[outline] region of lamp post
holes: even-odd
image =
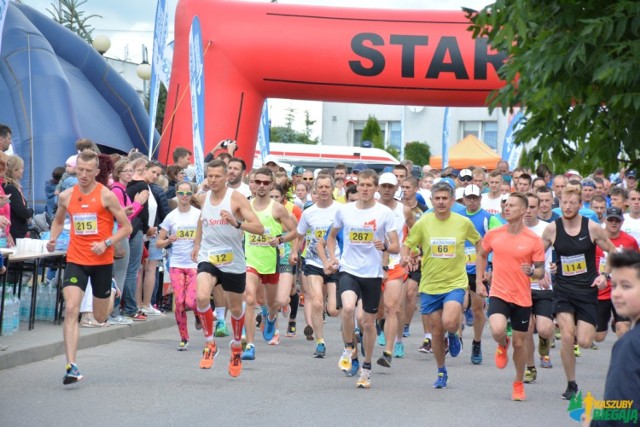
[[[104,55],[109,49],[111,44],[110,40],[107,36],[101,35],[99,35],[94,38],[92,42],[92,46],[102,55]]]
[[[142,62],[137,66],[136,73],[139,78],[143,80],[143,91],[142,98],[146,106],[147,86],[148,82],[151,78],[151,66],[148,61],[148,55],[146,46],[142,45]]]

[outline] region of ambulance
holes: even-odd
[[[304,144],[270,143],[270,151],[262,162],[259,148],[255,150],[254,168],[271,161],[275,161],[279,165],[301,166],[306,169],[328,168],[332,169],[338,164],[344,164],[350,170],[355,165],[361,163],[370,168],[380,172],[387,166],[393,166],[399,163],[397,159],[384,150],[373,148]]]

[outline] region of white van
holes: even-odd
[[[338,164],[344,164],[349,170],[356,164],[361,163],[380,173],[385,167],[397,165],[399,161],[386,151],[374,148],[300,144],[270,143],[270,154],[265,157],[264,163],[272,160],[279,164],[286,163],[295,166],[301,166],[306,169],[327,168],[332,169]],[[261,165],[259,148],[255,151],[254,168]]]

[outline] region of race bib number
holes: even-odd
[[[98,234],[97,218],[97,214],[93,213],[85,213],[83,214],[78,214],[73,216],[73,222],[74,230],[76,235],[93,235]]]
[[[373,243],[374,237],[373,228],[352,228],[349,232],[349,239],[351,244],[369,244]]]
[[[586,273],[587,271],[587,266],[585,257],[584,253],[579,255],[571,256],[567,257],[565,256],[561,256],[562,270],[563,276],[573,276]]]
[[[477,254],[476,253],[475,247],[465,247],[465,255],[466,265],[469,266],[474,266],[476,261]]]
[[[440,238],[436,239],[431,239],[431,258],[441,258],[448,259],[455,258],[456,254],[456,238]]]
[[[327,228],[325,227],[323,228],[318,228],[314,229],[313,234],[313,236],[317,239],[324,238],[326,233]]]
[[[601,274],[606,272],[605,268],[606,266],[606,253],[604,253],[604,254],[600,259],[598,272]]]
[[[208,258],[210,263],[216,266],[222,266],[230,264],[233,262],[233,253],[231,248],[227,247],[220,248],[214,249],[208,252]]]
[[[269,246],[268,242],[269,238],[269,236],[265,234],[261,235],[249,234],[249,242],[250,246],[257,246],[261,247],[265,246]]]
[[[178,240],[194,240],[195,238],[196,231],[196,227],[194,226],[182,226],[177,228],[176,235]]]

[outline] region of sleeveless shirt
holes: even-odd
[[[240,274],[246,272],[246,266],[243,248],[243,231],[232,226],[226,220],[222,219],[220,213],[222,209],[232,213],[231,202],[231,196],[234,190],[230,189],[225,189],[225,194],[219,204],[215,206],[210,203],[211,191],[207,191],[201,215],[202,236],[198,258],[198,263],[203,262],[209,262],[225,273]]]

